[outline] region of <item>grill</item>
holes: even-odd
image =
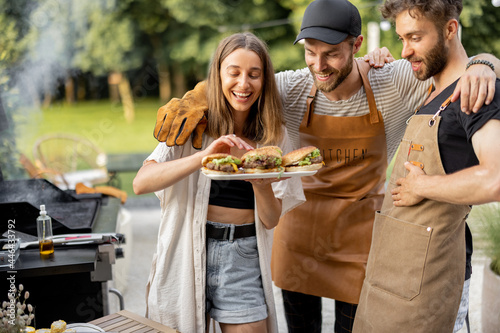
[[[96,217],[101,204],[101,194],[85,194],[77,195],[74,191],[68,190],[62,190],[45,179],[24,179],[16,180],[0,181],[0,215],[3,221],[0,225],[0,235],[8,230],[8,220],[15,220],[15,230],[35,236],[37,235],[36,220],[39,215],[39,208],[42,203],[46,206],[48,214],[52,219],[53,230],[54,234],[79,233],[91,232]]]
[[[30,293],[29,303],[36,307],[36,327],[50,327],[52,321],[62,319],[68,322],[86,322],[108,314],[109,310],[107,282],[113,279],[112,268],[117,257],[115,244],[99,244],[91,243],[79,245],[63,245],[56,247],[54,254],[51,258],[40,258],[38,247],[21,249],[19,256],[14,268],[7,266],[0,267],[0,290],[8,292],[10,281],[6,278],[14,274],[15,278],[15,285],[23,284]],[[16,237],[30,239],[24,233],[37,237],[36,220],[40,213],[39,209],[41,204],[45,204],[48,214],[52,219],[53,231],[55,235],[77,233],[92,233],[93,229],[114,232],[116,228],[119,200],[113,200],[101,194],[85,194],[77,195],[74,190],[63,190],[44,179],[2,180],[0,171],[0,235],[14,227]],[[0,301],[5,300],[6,294],[1,293]],[[120,300],[122,295],[117,291]]]

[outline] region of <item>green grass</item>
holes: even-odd
[[[70,106],[62,103],[54,104],[49,108],[41,110],[20,110],[14,117],[18,138],[17,145],[19,150],[28,156],[32,158],[32,149],[35,142],[40,136],[51,133],[72,133],[81,135],[96,144],[108,153],[149,152],[153,150],[157,143],[152,135],[158,108],[161,104],[155,100],[141,100],[135,104],[135,119],[131,124],[125,121],[121,105],[114,105],[108,101],[90,101],[80,102]]]
[[[135,102],[135,120],[131,123],[126,123],[122,106],[113,104],[108,101],[88,101],[78,102],[73,105],[68,105],[64,103],[57,103],[48,108],[40,110],[30,109],[19,110],[14,116],[16,127],[16,142],[18,150],[30,158],[33,158],[32,149],[37,139],[46,134],[53,133],[71,133],[81,135],[95,144],[108,153],[147,153],[152,151],[158,143],[152,134],[156,119],[156,113],[161,104],[157,99],[143,99]],[[134,196],[131,183],[136,173],[124,173],[119,175],[123,189],[127,192],[130,197]]]

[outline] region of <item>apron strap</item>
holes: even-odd
[[[356,59],[355,62],[359,73],[362,79],[363,86],[364,86],[368,102],[370,113],[370,123],[373,124],[377,123],[380,121],[378,112],[376,106],[375,98],[368,79],[366,73],[362,73],[359,69],[358,61],[365,61]],[[317,92],[317,88],[313,81],[313,84],[310,93],[307,97],[307,101],[306,122],[306,127],[309,127],[314,109],[314,102]]]
[[[306,127],[309,127],[312,116],[312,114],[314,111],[314,100],[317,92],[317,88],[314,82],[313,83],[310,93],[307,97],[307,111],[306,116],[307,118]]]
[[[452,94],[442,103],[439,109],[433,116],[429,122],[430,127],[434,126],[436,120],[438,116],[440,116],[441,112],[445,110],[451,103]],[[434,89],[434,84],[431,84],[428,89],[427,97],[426,98],[421,104],[414,112],[414,114],[407,119],[406,124],[408,125],[409,122],[414,115],[416,115],[421,108],[425,103]]]
[[[439,115],[440,117],[441,112],[445,110],[451,103],[451,99],[453,95],[452,93],[443,103],[442,103],[439,109],[429,121],[429,125],[430,127],[434,126],[436,120]]]
[[[370,120],[371,124],[374,124],[379,122],[380,121],[373,92],[370,85],[367,75],[359,69],[359,62],[363,61],[364,63],[364,60],[356,59],[355,62],[358,69],[358,71],[362,79],[363,84],[368,101],[369,108],[370,112]]]

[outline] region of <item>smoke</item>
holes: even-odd
[[[21,98],[21,104],[39,106],[41,98],[45,95],[53,95],[58,87],[66,78],[74,73],[73,59],[81,46],[81,38],[86,34],[88,27],[88,15],[92,9],[113,6],[115,1],[103,0],[88,0],[84,1],[72,0],[43,0],[30,2],[31,6],[24,10],[23,25],[29,30],[25,37],[28,42],[28,49],[20,65],[12,75],[15,87],[11,93],[18,94]]]
[[[29,21],[32,28],[31,33],[35,41],[29,51],[18,76],[19,82],[19,86],[29,92],[33,101],[37,101],[39,96],[45,93],[52,93],[56,86],[57,81],[65,77],[70,63],[69,42],[64,34],[66,29],[64,22],[64,3],[54,0],[44,2],[31,13]]]
[[[17,57],[6,66],[0,66],[5,71],[0,77],[0,114],[0,164],[9,178],[18,177],[15,165],[19,166],[17,160],[16,138],[26,140],[36,135],[39,124],[42,120],[41,108],[45,97],[52,97],[56,95],[56,91],[67,78],[75,74],[74,58],[76,53],[83,47],[81,41],[88,29],[88,16],[91,10],[115,7],[115,0],[87,0],[83,1],[75,0],[0,0],[0,4],[6,8],[7,21],[15,22],[18,35],[15,42],[16,52],[22,53],[22,57]]]

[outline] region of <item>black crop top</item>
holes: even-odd
[[[254,209],[254,194],[252,184],[246,181],[240,180],[211,180],[211,186],[210,191],[209,204],[224,207],[244,209]]]

